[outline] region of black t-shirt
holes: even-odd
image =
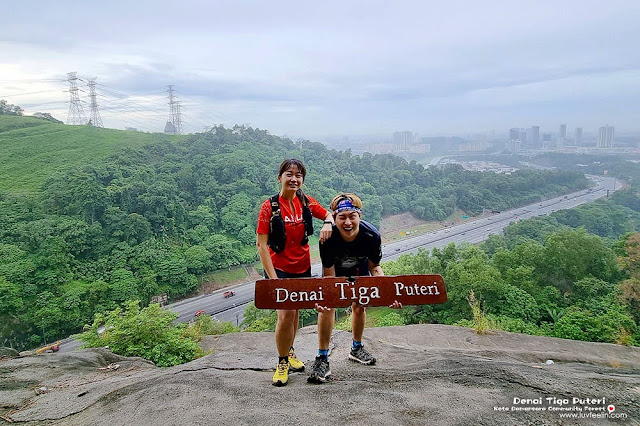
[[[323,267],[329,268],[335,265],[335,270],[336,276],[345,276],[350,277],[370,275],[368,264],[368,260],[377,265],[380,263],[382,257],[381,242],[381,238],[377,229],[372,225],[365,221],[361,221],[359,225],[359,230],[358,234],[353,242],[345,242],[340,234],[338,229],[334,226],[331,238],[320,245],[320,254],[322,261]]]

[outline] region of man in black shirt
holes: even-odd
[[[331,238],[320,244],[320,255],[322,260],[324,276],[344,276],[348,277],[363,276],[381,276],[385,274],[379,264],[382,257],[381,238],[377,228],[365,221],[361,220],[362,212],[362,202],[356,194],[340,194],[332,200],[330,207],[333,212],[335,223]],[[319,352],[316,358],[308,381],[314,383],[324,383],[331,374],[328,359],[328,351],[331,335],[334,325],[334,309],[316,304],[318,319]],[[352,348],[349,355],[350,360],[366,365],[375,365],[376,359],[362,346],[362,339],[366,318],[366,308],[353,303],[351,316],[353,337]],[[396,308],[402,308],[401,304],[396,301],[389,307]]]

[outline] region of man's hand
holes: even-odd
[[[389,308],[397,309],[401,309],[402,308],[402,304],[396,300],[390,305],[389,304]]]
[[[322,306],[317,303],[316,302],[315,307],[316,311],[320,313],[324,312],[328,312],[332,310],[334,308],[329,308],[325,306]]]
[[[331,237],[332,233],[332,224],[328,223],[324,223],[322,227],[320,233],[319,239],[320,243],[323,243]]]

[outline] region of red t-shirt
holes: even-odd
[[[274,268],[293,274],[298,274],[307,271],[310,267],[310,262],[309,245],[302,246],[301,242],[304,236],[304,230],[305,228],[302,216],[302,204],[297,196],[293,198],[294,211],[291,210],[289,201],[279,196],[280,211],[285,224],[286,241],[284,249],[280,252],[276,253],[269,248],[269,250]],[[270,199],[266,199],[262,205],[259,213],[257,229],[257,234],[269,234],[270,229],[271,207]],[[319,219],[324,219],[327,215],[327,210],[322,207],[315,199],[307,195],[310,210],[313,216]]]

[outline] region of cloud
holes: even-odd
[[[596,125],[597,112],[633,128],[639,111],[633,99],[639,92],[637,41],[640,37],[640,2],[616,1],[563,1],[561,6],[552,2],[473,1],[328,1],[303,4],[290,0],[227,2],[186,0],[178,4],[164,0],[124,1],[82,5],[68,0],[53,2],[36,1],[12,5],[11,12],[0,16],[1,34],[0,95],[34,92],[34,80],[39,80],[38,90],[60,90],[32,97],[17,96],[9,102],[44,106],[67,101],[65,74],[71,70],[86,78],[97,77],[107,125],[121,126],[126,116],[143,124],[150,114],[157,118],[147,126],[152,128],[168,114],[166,86],[173,83],[194,131],[213,121],[258,123],[276,133],[294,132],[310,134],[337,132],[397,131],[399,126],[421,132],[453,131],[470,126],[510,128],[517,121],[557,122],[559,115],[583,117],[583,126]],[[63,103],[55,110],[66,115]]]

